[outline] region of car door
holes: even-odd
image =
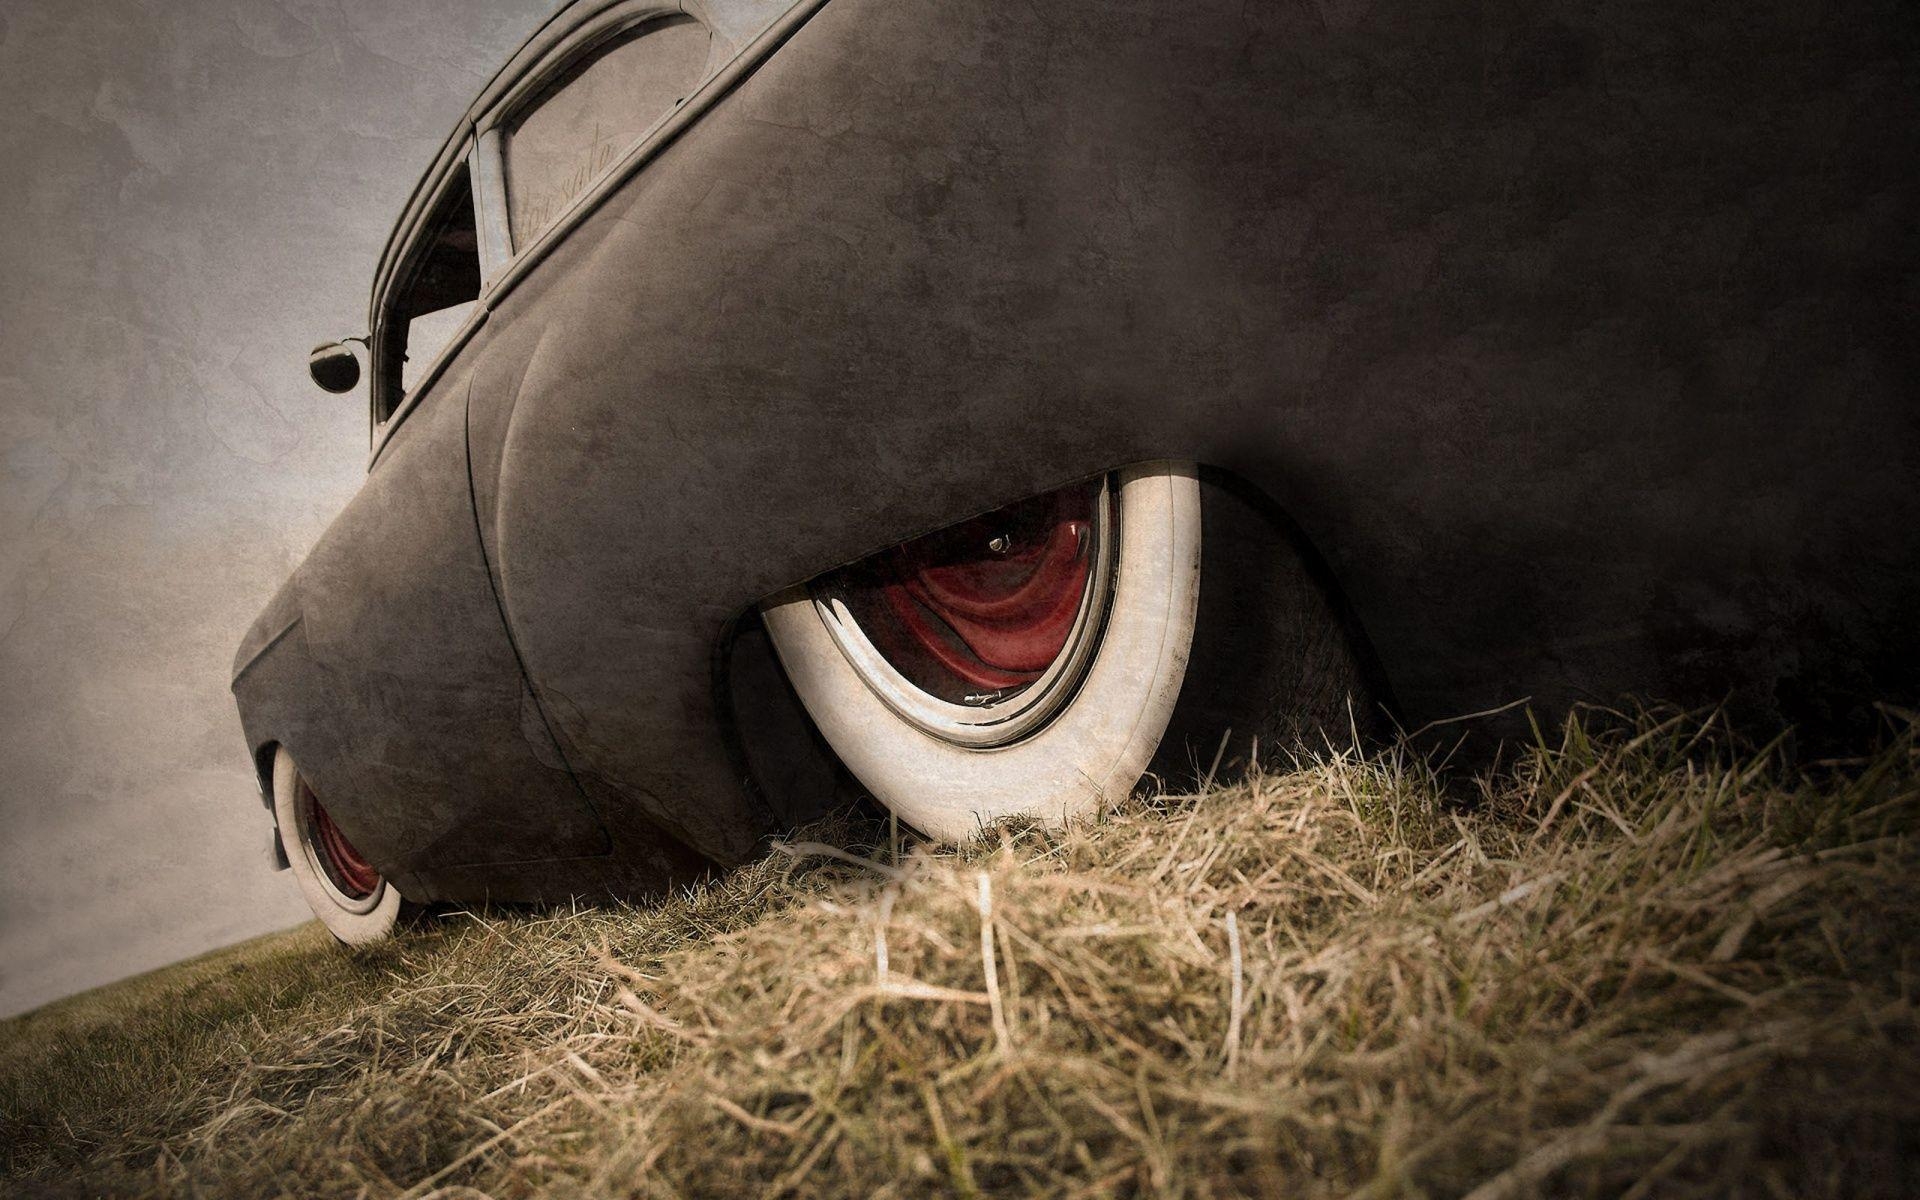
[[[468,395],[486,339],[472,190],[464,155],[454,155],[426,193],[377,296],[371,344],[374,457],[367,480],[300,570],[299,582],[317,695],[308,710],[322,714],[295,750],[312,769],[338,824],[384,869],[398,876],[437,868],[600,855],[609,847],[601,820],[567,768],[525,681],[497,603],[474,518],[467,447]]]
[[[551,373],[568,373],[544,351],[584,306],[622,314],[634,301],[622,285],[592,287],[564,261],[593,239],[576,225],[628,160],[700,108],[697,100],[726,68],[741,70],[756,32],[791,6],[786,2],[698,6],[679,13],[645,1],[610,4],[556,34],[479,112],[475,175],[481,199],[481,246],[490,281],[494,341],[474,377],[469,426],[476,510],[506,618],[545,713],[570,764],[602,807],[622,857],[639,857],[660,843],[679,843],[723,864],[748,856],[767,827],[766,815],[740,786],[742,769],[713,731],[714,683],[705,642],[693,652],[703,667],[690,677],[651,675],[633,642],[650,632],[598,583],[606,559],[645,575],[651,556],[646,545],[610,542],[556,562],[547,550],[578,535],[581,507],[527,502],[529,477],[582,480],[593,476],[613,449],[551,406]],[[687,787],[641,787],[610,765],[607,740],[701,781]],[[614,699],[575,690],[569,663],[583,660],[627,680],[635,692]],[[666,392],[625,397],[634,406],[669,412],[675,398]]]

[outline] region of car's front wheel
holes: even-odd
[[[1195,628],[1201,573],[1201,490],[1194,467],[1154,462],[1035,498],[905,545],[777,597],[764,608],[764,620],[789,679],[826,741],[874,796],[914,826],[938,838],[958,839],[1002,817],[1022,815],[1056,824],[1128,795],[1152,761],[1180,695]]]
[[[317,917],[339,941],[353,947],[386,940],[410,907],[397,890],[363,856],[332,819],[286,747],[276,748],[273,777],[274,812],[290,869],[304,898]]]

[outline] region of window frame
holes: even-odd
[[[539,262],[612,194],[799,29],[828,0],[741,0],[735,13],[733,0],[616,0],[573,21],[576,5],[566,5],[525,43],[485,88],[415,186],[378,260],[369,308],[369,472],[374,468],[396,429],[498,305]],[[688,96],[636,139],[539,235],[520,247],[511,247],[501,142],[504,127],[537,92],[604,39],[651,20],[688,16],[707,28],[716,48],[709,55],[710,72]],[[454,165],[465,163],[473,196],[482,288],[472,314],[384,421],[376,422],[379,357],[375,350],[389,295],[428,218],[442,200]],[[765,5],[765,17],[743,20]]]
[[[706,89],[721,71],[707,71],[692,90],[622,148],[608,165],[539,233],[515,247],[511,234],[504,145],[508,131],[523,115],[532,110],[548,88],[594,52],[639,27],[677,17],[692,18],[718,44],[719,36],[699,6],[655,0],[628,0],[601,11],[575,27],[497,99],[476,126],[473,169],[478,198],[481,178],[485,178],[486,210],[483,216],[476,198],[476,219],[480,226],[481,266],[483,290],[518,258],[559,230],[570,226],[577,211],[615,174],[620,174],[631,155]]]
[[[376,457],[391,430],[398,426],[487,318],[490,310],[485,302],[488,282],[483,249],[476,247],[480,262],[481,286],[471,312],[422,370],[418,382],[410,389],[401,390],[401,380],[389,378],[398,369],[387,350],[394,331],[389,316],[397,289],[407,282],[405,271],[421,248],[420,242],[433,218],[464,170],[473,199],[477,234],[481,218],[478,182],[473,179],[471,152],[474,141],[469,123],[463,123],[464,138],[457,133],[423,182],[431,185],[418,188],[403,222],[404,230],[391,243],[400,248],[383,262],[380,285],[375,294],[367,344],[369,363],[368,409],[370,454]],[[389,382],[400,396],[383,420],[380,400],[389,390]]]

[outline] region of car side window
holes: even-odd
[[[502,147],[510,236],[515,247],[524,247],[542,233],[635,142],[674,110],[703,81],[713,40],[706,26],[688,17],[670,17],[644,23],[598,45],[544,86],[505,129]]]
[[[482,288],[472,190],[466,166],[459,165],[454,172],[411,249],[388,296],[378,328],[375,410],[375,422],[386,422],[403,399],[422,382],[424,374],[470,316]]]

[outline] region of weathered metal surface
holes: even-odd
[[[770,822],[720,735],[727,719],[717,667],[724,630],[759,598],[886,546],[1091,473],[1147,458],[1187,458],[1230,472],[1282,507],[1325,558],[1413,725],[1526,697],[1547,712],[1628,692],[1687,703],[1731,697],[1745,714],[1845,728],[1872,697],[1911,698],[1917,689],[1912,26],[1895,4],[1736,14],[1610,2],[1577,12],[1522,6],[1057,3],[1037,7],[834,0],[491,302],[493,313],[442,380],[470,381],[419,404],[298,582],[315,666],[242,679],[241,700],[344,731],[319,752],[392,827],[546,856],[587,842],[578,793],[509,815],[489,774],[540,729],[591,788],[621,864],[671,844],[724,862],[747,855]],[[471,408],[472,494],[484,549],[448,562],[456,501],[419,496],[422,450]],[[337,814],[378,866],[400,835]],[[491,698],[486,720],[450,719],[477,686]],[[520,663],[537,698],[533,721],[516,721]],[[485,886],[486,873],[434,876],[454,891]],[[556,864],[547,891],[586,876]],[[542,890],[538,870],[514,875],[520,891]]]

